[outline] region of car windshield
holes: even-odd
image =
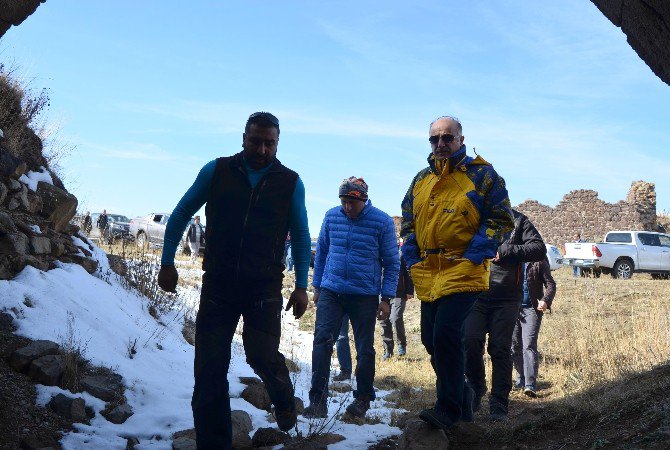
[[[130,222],[130,220],[128,217],[121,215],[112,214],[108,215],[108,220],[112,222]]]

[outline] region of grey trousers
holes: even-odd
[[[382,320],[378,320],[382,329],[382,339],[384,350],[390,354],[393,354],[394,344],[393,328],[395,326],[398,345],[406,347],[406,336],[403,316],[407,299],[395,298],[391,300],[391,311],[388,319]]]
[[[539,354],[537,347],[538,337],[542,319],[542,313],[538,313],[533,307],[522,307],[520,311],[515,327],[513,336],[511,352],[516,374],[516,385],[526,387],[536,390],[536,383],[538,374],[539,362]]]

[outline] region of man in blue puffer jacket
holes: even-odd
[[[310,404],[302,415],[309,418],[328,416],[327,404],[331,354],[341,326],[343,314],[347,314],[352,324],[357,355],[356,381],[357,389],[353,392],[354,400],[346,409],[347,413],[356,417],[364,417],[375,395],[373,384],[375,369],[374,331],[376,318],[383,320],[389,317],[391,300],[395,295],[400,266],[399,256],[393,219],[389,215],[374,207],[368,199],[368,187],[363,179],[352,177],[342,183],[339,190],[341,205],[331,209],[326,213],[318,239],[312,283],[315,289],[314,302],[317,306],[312,359],[312,377],[309,395]]]

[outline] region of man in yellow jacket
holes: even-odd
[[[479,294],[488,290],[490,260],[495,256],[497,248],[514,226],[512,210],[503,178],[480,156],[473,158],[467,155],[461,123],[455,117],[443,116],[431,123],[429,140],[432,151],[428,159],[429,166],[415,176],[402,203],[402,236],[405,240],[403,250],[418,297],[421,301],[421,337],[436,374],[437,399],[434,407],[422,411],[419,417],[436,427],[446,429],[460,421],[471,421],[473,391],[465,384],[463,338],[465,321]]]

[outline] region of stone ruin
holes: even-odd
[[[529,217],[543,237],[546,243],[562,248],[564,243],[572,241],[575,233],[580,233],[583,240],[600,242],[608,231],[617,230],[638,230],[655,231],[659,229],[656,211],[656,193],[654,184],[642,181],[633,181],[626,199],[613,204],[605,202],[598,198],[598,193],[593,190],[574,190],[564,196],[554,209],[535,200],[527,200],[514,208]]]

